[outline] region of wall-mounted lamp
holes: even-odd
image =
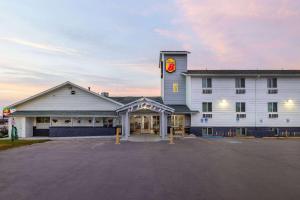
[[[289,109],[292,109],[294,106],[294,101],[292,99],[288,99],[288,100],[284,102],[284,106]]]
[[[220,107],[223,108],[227,107],[228,105],[228,103],[226,99],[222,99],[219,103]]]

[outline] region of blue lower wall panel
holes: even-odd
[[[202,128],[212,128],[213,130],[213,136],[228,136],[229,131],[230,132],[234,134],[235,133],[237,128],[247,128],[247,136],[261,137],[265,137],[278,136],[278,133],[281,133],[287,131],[289,135],[291,135],[295,132],[298,134],[300,131],[300,127],[278,127],[274,128],[270,127],[191,127],[190,129],[190,133],[194,134],[197,136],[202,136]]]
[[[85,136],[112,136],[116,134],[116,128],[95,127],[94,127],[50,127],[49,134],[50,137],[66,137]]]
[[[198,136],[202,136],[202,127],[190,127],[190,133],[195,135]]]
[[[42,136],[45,137],[49,136],[49,129],[36,129],[34,126],[33,128],[33,135],[34,137],[38,137]]]

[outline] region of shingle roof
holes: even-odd
[[[115,111],[16,111],[11,114],[11,116],[115,116],[117,115]]]
[[[183,113],[181,114],[187,113],[185,114],[190,113],[194,113],[199,111],[194,111],[190,110],[188,106],[186,105],[166,105],[168,106],[174,109],[175,109],[175,113]]]
[[[203,75],[207,74],[212,75],[293,75],[300,76],[300,70],[186,70],[188,71],[183,74],[196,75]]]
[[[144,98],[141,96],[127,96],[123,97],[108,97],[111,98],[113,100],[123,104],[127,104],[137,100],[141,98]],[[144,97],[146,98],[150,99],[159,103],[163,104],[163,101],[161,97],[155,96],[151,96],[153,97]]]

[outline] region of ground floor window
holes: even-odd
[[[110,128],[114,127],[113,126],[113,118],[103,118],[103,127]]]
[[[36,119],[36,123],[50,123],[50,117],[37,117]]]
[[[83,127],[81,126],[88,127],[101,127],[110,128],[115,127],[115,126],[120,124],[120,120],[118,118],[114,117],[52,117],[51,120],[51,126],[62,126]]]
[[[50,123],[50,117],[36,117],[36,123],[35,125],[36,129],[49,129]]]

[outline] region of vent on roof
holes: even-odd
[[[75,89],[74,91],[73,89],[71,92],[71,95],[75,95],[76,93]]]
[[[109,97],[109,93],[107,92],[101,92],[101,96],[108,97]]]

